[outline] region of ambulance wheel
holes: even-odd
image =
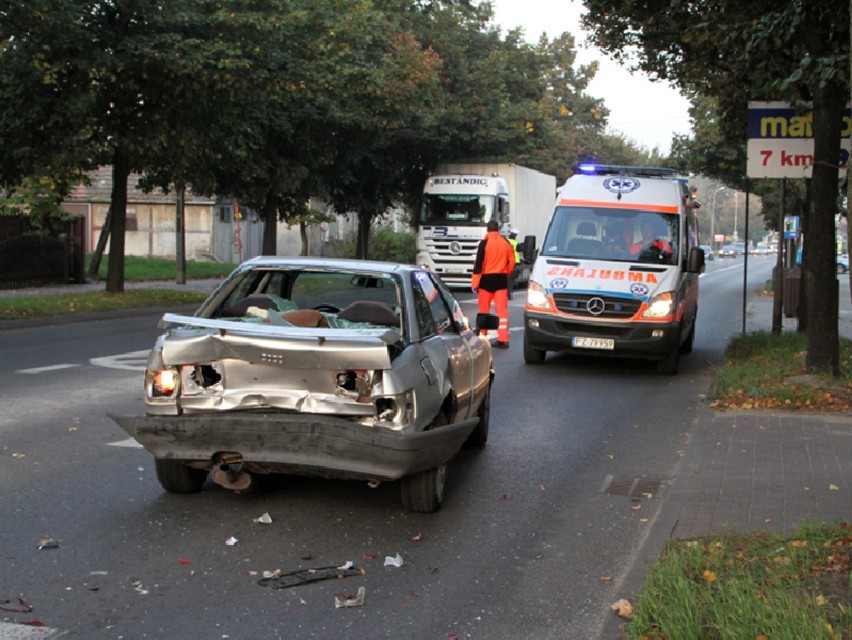
[[[656,367],[657,372],[662,375],[677,375],[678,370],[680,351],[679,345],[675,344],[667,356],[661,360],[657,362]]]
[[[525,334],[523,349],[524,360],[526,364],[537,365],[543,364],[546,356],[546,350],[543,350],[535,348],[530,345]]]
[[[686,339],[680,347],[680,354],[688,354],[692,353],[695,334],[696,319],[693,319],[693,323]]]

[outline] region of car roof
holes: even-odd
[[[294,269],[316,269],[338,271],[368,271],[387,274],[396,273],[406,273],[420,269],[414,265],[380,261],[316,257],[288,256],[258,256],[242,263],[239,268],[240,270],[257,267],[272,267]]]

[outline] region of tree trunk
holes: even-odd
[[[838,162],[840,155],[840,144],[842,113],[846,100],[846,88],[835,81],[815,89],[813,106],[814,162],[812,177],[811,209],[805,241],[807,260],[803,274],[803,283],[809,303],[807,307],[807,347],[806,365],[809,371],[824,371],[839,376],[838,287],[836,272],[836,246],[835,215],[838,186]]]
[[[97,281],[100,268],[100,264],[104,253],[106,249],[106,244],[109,238],[111,222],[111,213],[108,207],[105,217],[103,225],[101,229],[96,247],[93,253],[92,258],[87,274],[87,279],[91,279]]]
[[[299,226],[301,242],[301,255],[306,256],[310,255],[309,249],[308,226],[305,220],[299,220]]]
[[[106,291],[112,293],[119,293],[124,291],[125,274],[124,269],[126,217],[127,211],[127,187],[130,170],[129,159],[121,148],[117,148],[113,155],[111,203],[110,210],[110,242]]]
[[[263,255],[272,256],[277,255],[277,232],[278,210],[278,197],[270,190],[266,195],[265,201],[263,206],[262,215],[264,222],[264,227],[262,247],[262,251]]]
[[[368,248],[370,228],[372,213],[362,211],[358,213],[358,224],[356,250],[356,257],[359,259],[368,259]]]

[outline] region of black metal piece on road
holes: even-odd
[[[361,575],[365,575],[365,570],[358,567],[342,567],[331,566],[306,569],[285,573],[276,574],[270,577],[265,577],[258,581],[258,584],[262,586],[268,586],[275,589],[281,589],[308,583],[330,579],[341,579],[347,577]]]

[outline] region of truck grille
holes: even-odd
[[[480,241],[476,239],[461,240],[457,239],[439,239],[431,238],[426,241],[426,248],[436,263],[445,262],[471,261],[475,255]]]
[[[609,319],[629,319],[635,316],[642,304],[641,300],[609,296],[599,296],[592,294],[566,293],[558,293],[553,295],[557,308],[561,312],[583,317]],[[588,302],[593,298],[601,298],[604,302],[604,308],[602,313],[595,315],[588,310]]]

